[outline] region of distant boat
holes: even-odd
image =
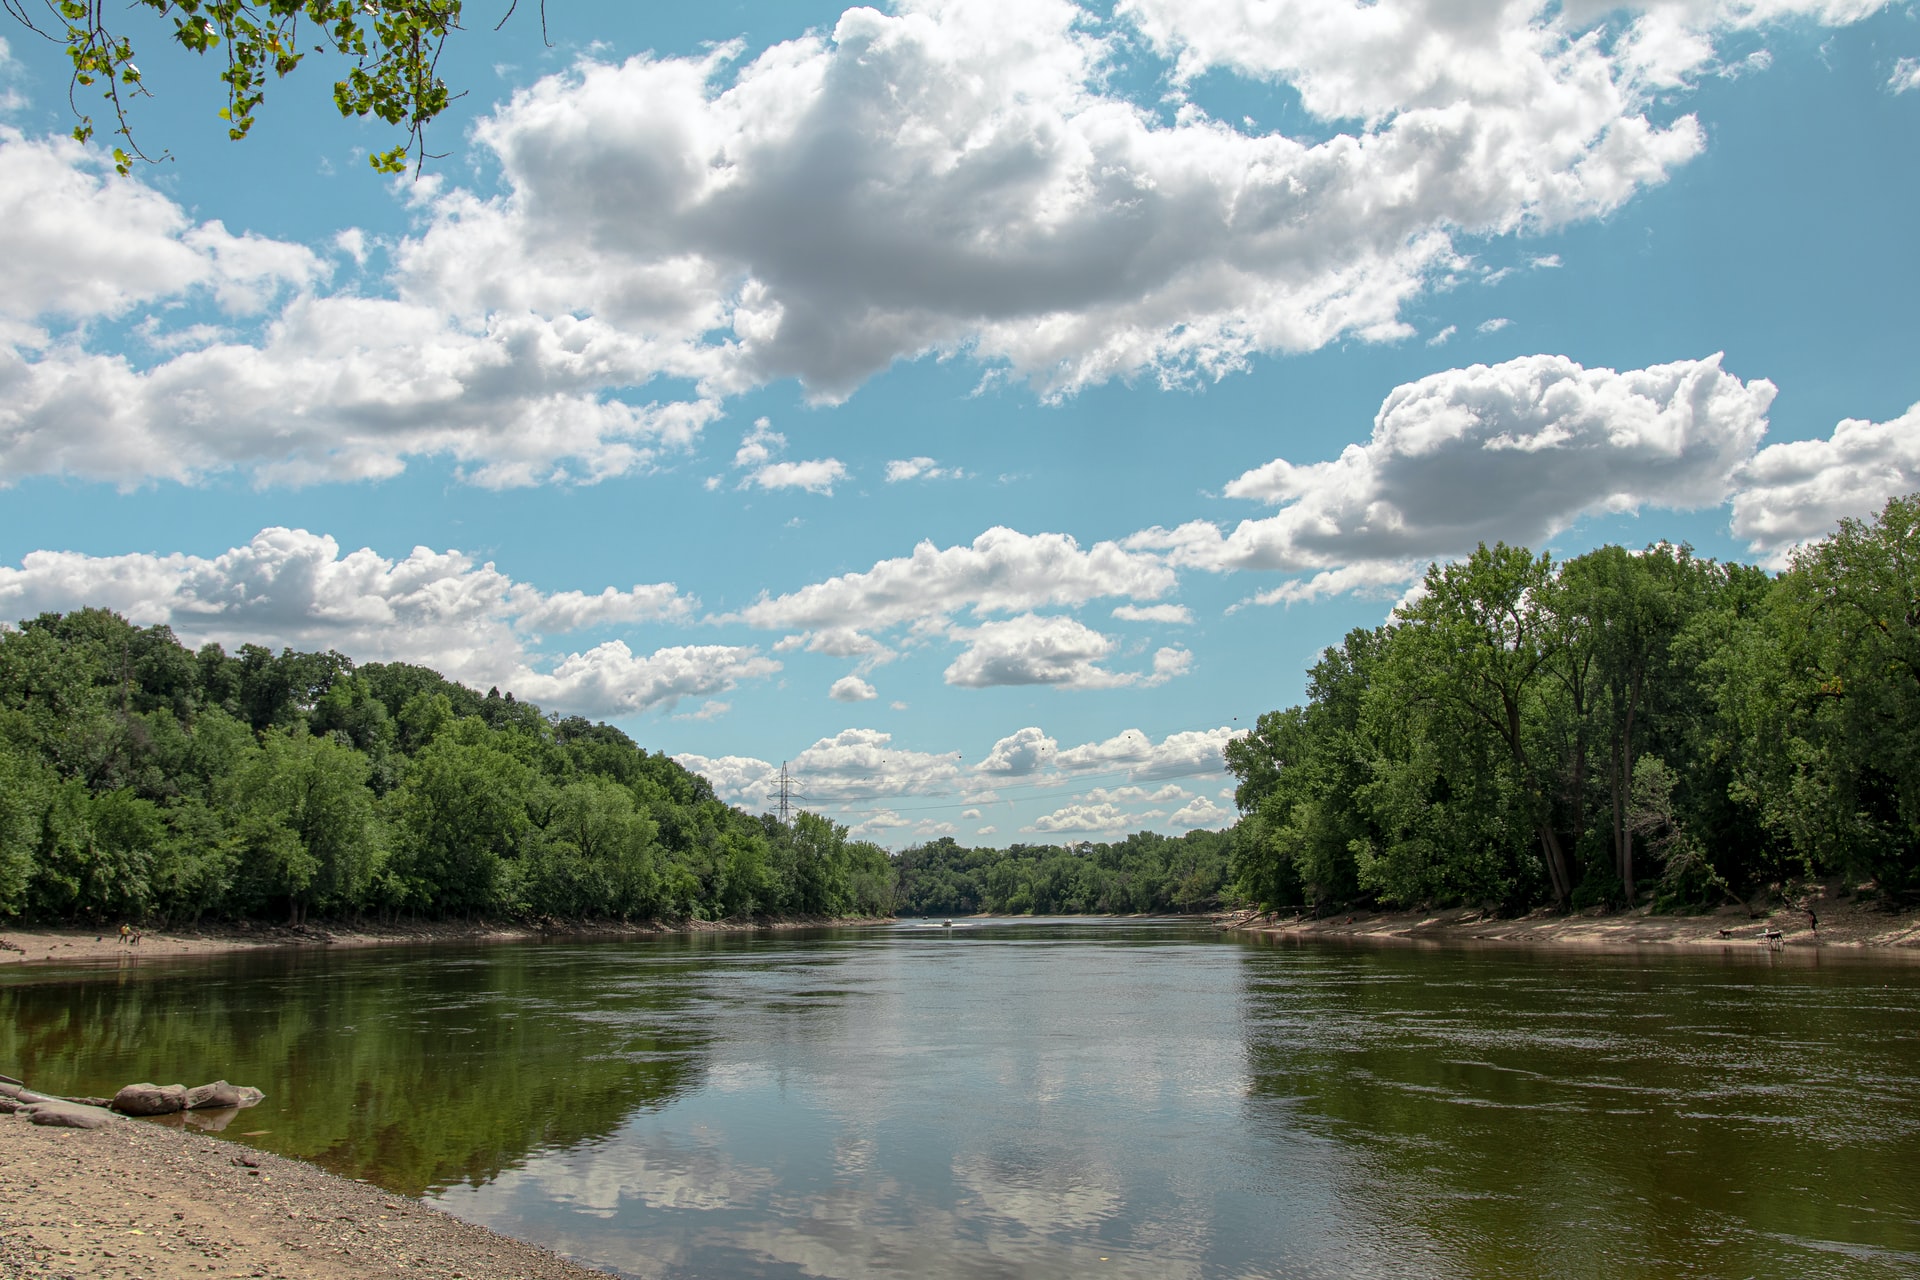
[[[953,925],[952,919],[946,919],[944,922],[943,927],[947,928],[951,928]]]

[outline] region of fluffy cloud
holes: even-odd
[[[1102,802],[1091,804],[1076,803],[1064,806],[1040,817],[1032,824],[1021,829],[1026,832],[1041,833],[1092,832],[1106,833],[1119,832],[1129,827],[1138,825],[1141,819],[1125,812],[1111,803]]]
[[[131,483],[238,469],[267,484],[390,476],[421,456],[449,457],[482,485],[582,482],[648,470],[688,445],[731,396],[789,377],[832,399],[901,358],[958,353],[1053,395],[1141,372],[1170,384],[1226,374],[1259,353],[1313,350],[1337,339],[1405,337],[1404,306],[1462,268],[1454,239],[1544,229],[1608,213],[1697,154],[1704,131],[1665,104],[1714,63],[1720,33],[1797,15],[1839,24],[1879,7],[1871,0],[1673,0],[1619,14],[1596,5],[1314,0],[1133,0],[1109,21],[1064,0],[903,0],[893,12],[851,7],[827,30],[776,45],[743,63],[734,45],[695,57],[584,61],[517,94],[476,128],[501,177],[497,195],[426,182],[414,190],[421,231],[390,246],[388,276],[328,295],[311,251],[194,222],[175,202],[67,144],[0,136],[0,307],[10,311],[0,375],[0,479],[59,473]],[[1290,84],[1324,125],[1305,139],[1240,130],[1183,104],[1171,116],[1119,94],[1141,38],[1190,76],[1213,70]],[[32,324],[205,296],[242,311],[291,288],[296,296],[252,336],[157,332],[151,368],[87,348],[80,331],[48,344]],[[827,491],[846,474],[835,460],[768,460],[749,472],[749,485]],[[637,391],[657,380],[689,388],[650,402]]]
[[[1733,498],[1733,533],[1749,540],[1753,551],[1773,552],[1775,566],[1784,563],[1788,548],[1829,532],[1842,517],[1867,517],[1877,512],[1887,499],[1920,490],[1920,403],[1895,419],[1880,424],[1856,419],[1842,420],[1828,439],[1774,444],[1758,452],[1744,471],[1742,490]]]
[[[362,660],[402,660],[423,663],[478,687],[497,685],[552,707],[604,715],[670,708],[684,697],[712,695],[776,672],[780,664],[751,648],[713,645],[673,647],[638,656],[618,639],[548,661],[529,649],[528,637],[620,623],[685,620],[694,603],[669,584],[547,595],[459,552],[419,548],[397,561],[365,548],[344,554],[334,538],[275,527],[215,557],[140,554],[100,557],[53,551],[32,552],[16,568],[0,567],[0,611],[17,617],[93,604],[114,609],[141,623],[168,623],[188,643],[252,641],[310,649],[338,649]]]
[[[998,777],[1023,777],[1037,772],[1050,762],[1050,755],[1058,749],[1057,741],[1037,726],[1028,726],[998,740],[987,756],[974,768],[981,774]]]
[[[910,459],[899,459],[888,461],[884,478],[889,484],[918,479],[933,480],[966,478],[966,473],[962,469],[941,467],[931,457],[920,456]]]
[[[1189,827],[1210,827],[1224,825],[1233,817],[1232,811],[1221,807],[1206,797],[1196,797],[1171,815],[1169,821],[1175,825]]]
[[[1435,87],[1382,79],[1377,96],[1361,127],[1319,142],[1243,134],[1188,110],[1170,125],[1107,89],[1111,60],[1125,56],[1125,23],[1103,29],[1063,1],[918,0],[889,13],[849,8],[830,32],[778,45],[728,75],[729,49],[704,58],[587,63],[533,86],[482,124],[478,137],[498,155],[512,195],[493,202],[465,200],[419,241],[411,267],[468,308],[514,304],[545,312],[586,297],[596,314],[711,316],[730,328],[727,377],[741,386],[794,375],[822,396],[841,396],[897,358],[964,349],[1056,392],[1147,368],[1169,379],[1233,368],[1255,351],[1312,349],[1344,334],[1397,335],[1399,307],[1451,261],[1450,235],[1549,225],[1606,212],[1698,152],[1702,135],[1690,118],[1656,125],[1613,52],[1540,26],[1529,9],[1500,10],[1493,49],[1450,45],[1442,60],[1519,61],[1500,85],[1435,96]],[[1185,62],[1206,58],[1208,35],[1139,4],[1130,19]],[[507,282],[458,271],[476,238],[526,265]],[[1250,14],[1218,13],[1213,32],[1265,27]],[[1418,33],[1401,33],[1405,53],[1418,58]]]
[[[811,810],[858,801],[950,792],[964,777],[956,752],[937,755],[894,747],[891,735],[877,730],[849,728],[832,737],[819,739],[786,764]],[[722,799],[751,806],[763,803],[774,787],[780,769],[776,764],[750,757],[728,756],[714,758],[684,753],[674,757],[687,768],[708,778]]]
[[[645,342],[593,318],[495,314],[473,329],[460,327],[438,311],[393,299],[301,297],[277,314],[259,345],[227,340],[177,354],[150,368],[138,369],[122,355],[98,355],[65,342],[30,360],[17,348],[0,348],[0,483],[35,474],[64,474],[131,484],[154,477],[189,482],[220,471],[243,469],[263,484],[380,478],[400,473],[412,457],[450,456],[468,481],[490,488],[594,480],[653,468],[663,451],[684,450],[719,410],[711,401],[634,404],[604,396],[606,386],[643,383],[652,376]]]
[[[1920,90],[1920,58],[1900,58],[1896,64],[1888,82],[1888,87],[1897,94],[1913,90]]]
[[[1099,597],[1155,598],[1173,589],[1176,574],[1155,556],[1131,552],[1107,541],[1083,551],[1074,539],[1064,534],[1029,535],[997,526],[981,534],[971,545],[939,548],[929,541],[918,544],[910,556],[879,561],[871,570],[843,575],[778,597],[765,598],[741,611],[740,619],[758,628],[875,628],[946,616],[964,609],[985,613],[1022,611],[1045,605],[1078,605]]]
[[[707,779],[721,800],[753,811],[770,804],[777,788],[778,766],[756,758],[731,755],[712,757],[691,753],[679,753],[673,758],[686,769]]]
[[[73,319],[119,315],[142,303],[204,291],[226,310],[245,313],[260,309],[284,288],[306,288],[325,275],[323,263],[304,246],[247,235],[234,236],[218,221],[195,224],[177,204],[142,183],[110,177],[111,162],[102,152],[65,140],[28,141],[16,130],[0,126],[0,317],[24,321],[43,317]]]
[[[1116,620],[1176,625],[1191,625],[1194,619],[1187,606],[1170,604],[1148,606],[1122,605],[1112,610],[1112,615]]]
[[[955,635],[970,642],[968,649],[945,670],[947,684],[975,688],[1009,685],[1048,684],[1071,688],[1107,688],[1137,682],[1138,676],[1111,672],[1096,665],[1114,649],[1113,641],[1073,619],[1026,614],[1009,620],[956,631]]]
[[[856,676],[849,675],[833,682],[828,695],[836,701],[849,702],[869,701],[878,697],[877,692],[872,684]]]
[[[744,437],[734,459],[734,467],[747,471],[740,483],[741,488],[756,487],[762,489],[796,488],[830,497],[834,484],[847,478],[847,470],[839,460],[830,458],[801,461],[780,460],[777,455],[784,452],[787,444],[786,436],[771,430],[770,421],[764,417],[756,420],[752,431]]]
[[[1440,373],[1395,389],[1384,401],[1367,444],[1350,446],[1334,461],[1301,465],[1279,459],[1244,474],[1225,487],[1229,497],[1262,500],[1282,507],[1276,516],[1242,522],[1227,536],[1209,522],[1145,531],[1127,545],[1164,550],[1175,563],[1214,569],[1317,570],[1320,577],[1266,594],[1263,602],[1403,582],[1427,559],[1465,553],[1481,540],[1539,544],[1587,512],[1632,510],[1644,504],[1683,509],[1715,505],[1728,497],[1762,436],[1775,387],[1763,379],[1745,383],[1721,369],[1719,356],[1634,370],[1587,369],[1562,356],[1541,355]]]
[[[1053,766],[1066,773],[1083,773],[1124,771],[1134,783],[1212,774],[1224,771],[1224,745],[1246,731],[1224,726],[1217,729],[1175,732],[1156,743],[1139,729],[1130,729],[1103,741],[1081,745],[1052,753]]]
[[[1465,6],[1444,0],[1383,0],[1367,5],[1328,4],[1317,0],[1122,0],[1120,7],[1163,52],[1175,57],[1183,79],[1218,67],[1292,84],[1309,112],[1323,119],[1377,121],[1468,103],[1493,125],[1533,138],[1551,121],[1583,121],[1595,110],[1628,108],[1648,90],[1675,88],[1716,65],[1715,35],[1801,17],[1836,26],[1858,20],[1882,8],[1882,0],[1657,0],[1634,2],[1499,0]],[[1537,122],[1524,119],[1530,108],[1540,113]]]
[[[1117,648],[1112,640],[1072,618],[1026,614],[1004,621],[951,630],[952,637],[967,642],[968,647],[945,671],[945,681],[951,685],[973,688],[1045,684],[1064,688],[1093,689],[1127,686],[1152,687],[1187,673],[1192,657],[1185,649],[1162,648],[1155,653],[1151,673],[1112,671],[1097,665]]]

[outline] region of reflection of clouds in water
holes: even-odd
[[[844,1177],[863,1174],[873,1165],[877,1149],[874,1139],[868,1134],[850,1132],[844,1128],[836,1136],[834,1146],[834,1165],[836,1173]]]
[[[741,1166],[716,1150],[609,1142],[558,1157],[533,1161],[523,1168],[502,1174],[492,1186],[509,1198],[528,1193],[579,1212],[611,1220],[628,1201],[653,1210],[713,1211],[736,1207],[760,1197],[777,1180],[770,1170]]]
[[[767,1088],[775,1083],[774,1075],[763,1062],[714,1062],[709,1065],[703,1083],[704,1088],[712,1092],[733,1093],[748,1092]]]
[[[1117,1176],[1106,1170],[1084,1171],[1064,1161],[1000,1161],[973,1154],[954,1161],[954,1179],[986,1212],[1016,1224],[1035,1234],[1048,1235],[1089,1231],[1119,1211],[1123,1201]]]

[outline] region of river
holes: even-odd
[[[968,921],[798,933],[687,935],[635,942],[253,953],[85,970],[13,969],[0,976],[0,1068],[64,1093],[107,1093],[137,1078],[193,1084],[219,1076],[266,1089],[268,1101],[233,1120],[225,1135],[438,1203],[458,1215],[634,1277],[1913,1276],[1920,1273],[1920,964],[1854,956],[1805,958],[1744,949],[1726,956],[1298,946],[1230,936],[1177,921]]]

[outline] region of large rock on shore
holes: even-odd
[[[145,1116],[172,1114],[186,1109],[189,1090],[184,1085],[178,1084],[163,1086],[143,1082],[126,1086],[119,1090],[109,1104],[113,1110],[126,1115]]]
[[[223,1079],[187,1090],[184,1106],[185,1110],[244,1107],[255,1105],[265,1097],[258,1088],[232,1085]]]
[[[102,1108],[61,1101],[48,1101],[29,1104],[25,1109],[33,1124],[41,1126],[92,1129],[103,1128],[119,1119],[113,1112]]]

